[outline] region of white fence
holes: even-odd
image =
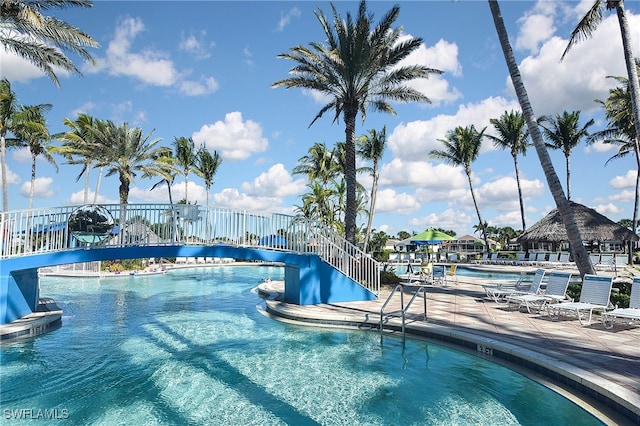
[[[229,209],[211,208],[196,205],[142,204],[110,204],[93,206],[72,206],[5,212],[1,214],[0,229],[0,258],[12,257],[82,248],[102,247],[149,246],[172,245],[193,245],[204,246],[216,244],[225,244],[238,247],[251,247],[300,253],[314,253],[330,264],[374,293],[379,295],[380,283],[380,269],[378,263],[329,228],[305,218],[280,214],[260,213]]]

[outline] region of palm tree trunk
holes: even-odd
[[[473,188],[472,182],[471,171],[466,169],[466,173],[468,178],[470,190],[473,202],[475,207],[479,222],[480,223],[483,235],[483,238],[487,252],[491,251],[490,250],[490,246],[488,240],[485,223],[482,219],[479,208]]]
[[[364,253],[368,252],[368,244],[370,240],[370,237],[376,201],[378,184],[379,177],[377,172],[378,166],[375,160],[373,170],[373,179],[371,193],[370,209],[365,237],[363,247]]]
[[[1,167],[2,188],[3,198],[3,211],[8,211],[8,185],[7,178],[6,155],[6,143],[5,134],[4,131],[0,137],[0,145]]]
[[[83,201],[84,204],[87,204],[88,200],[89,184],[89,173],[90,167],[89,169],[89,164],[86,165],[85,176],[85,183]]]
[[[30,211],[33,207],[33,203],[35,191],[36,168],[36,156],[32,153],[31,176],[30,188],[29,197],[29,203],[28,208]]]
[[[567,200],[570,201],[570,159],[569,155],[565,155],[566,169],[566,180],[567,196]]]
[[[93,203],[94,205],[97,204],[98,196],[102,178],[103,174],[103,167],[101,167],[99,171],[99,174],[96,186],[96,190],[95,190]]]
[[[513,156],[514,162],[516,179],[519,198],[520,209],[522,221],[522,227],[523,233],[526,229],[525,218],[524,205],[521,186],[520,175],[517,157],[517,153]]]
[[[584,245],[569,202],[565,196],[545,145],[520,74],[508,37],[498,2],[497,0],[488,0],[494,22],[509,72],[531,136],[548,184],[567,232],[571,249],[575,263],[582,276],[595,273],[594,269]]]
[[[616,7],[617,16],[621,30],[625,60],[629,81],[629,87],[631,98],[636,136],[635,143],[637,148],[640,141],[640,86],[635,59],[633,51],[633,44],[630,30],[624,7],[624,1],[619,1]]]
[[[356,244],[356,169],[355,146],[355,123],[357,114],[357,110],[351,106],[347,106],[344,111],[345,129],[345,168],[344,172],[346,187],[345,227],[345,237],[347,241],[354,245]]]

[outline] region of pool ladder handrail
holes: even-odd
[[[396,291],[400,290],[400,304],[402,307],[401,313],[402,323],[402,330],[403,340],[405,337],[406,313],[414,301],[421,292],[423,296],[423,310],[424,320],[427,321],[427,309],[426,286],[419,286],[405,307],[404,304],[404,284],[398,284],[392,291],[381,308],[380,313],[380,333],[382,336],[383,330],[384,314],[384,310],[393,297]]]

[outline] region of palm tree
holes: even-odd
[[[588,128],[596,122],[592,118],[579,129],[580,111],[575,111],[571,112],[565,111],[561,114],[556,114],[555,117],[543,116],[538,119],[538,123],[543,128],[543,133],[547,140],[546,147],[553,149],[561,150],[565,156],[567,198],[570,202],[570,158],[571,152],[580,142],[584,138],[589,138]]]
[[[214,178],[222,162],[222,159],[216,150],[212,154],[203,144],[198,150],[196,156],[196,166],[194,169],[195,173],[204,180],[207,193],[206,196],[206,206],[209,207],[209,193],[210,189],[213,184]]]
[[[167,184],[169,202],[170,206],[171,222],[173,241],[177,241],[178,231],[178,226],[177,222],[176,211],[173,207],[173,203],[171,187],[174,181],[176,176],[180,171],[176,168],[172,150],[167,150],[160,155],[155,161],[155,167],[143,174],[142,178],[149,178],[153,176],[161,177],[161,180],[152,185],[151,190],[155,189],[162,185]]]
[[[539,128],[515,59],[497,0],[488,0],[493,19],[501,46],[513,85],[537,153],[551,192],[566,229],[574,260],[578,269],[582,275],[594,273],[594,269],[584,245],[569,202],[565,196],[545,145],[541,132]]]
[[[371,234],[376,201],[376,197],[378,188],[379,174],[378,167],[386,146],[386,126],[379,132],[372,128],[368,134],[360,137],[357,142],[357,152],[360,157],[373,163],[371,170],[372,182],[368,220],[363,246],[363,251],[367,252],[368,244]]]
[[[3,211],[8,211],[8,187],[6,161],[6,135],[12,129],[13,115],[17,112],[18,106],[15,94],[11,89],[10,81],[3,78],[0,82],[0,145],[1,167],[2,190],[3,196]]]
[[[193,171],[204,180],[206,189],[206,207],[208,213],[209,205],[209,195],[210,189],[213,184],[215,176],[222,162],[222,159],[216,150],[212,153],[202,144],[197,152],[196,159],[196,166]],[[210,238],[210,221],[206,220],[206,237],[208,241]]]
[[[85,178],[84,203],[88,203],[89,181],[89,172],[93,165],[97,154],[94,144],[92,135],[89,129],[94,125],[94,118],[86,114],[79,114],[75,121],[68,118],[63,119],[63,124],[71,129],[67,132],[55,136],[63,141],[63,145],[56,148],[56,152],[62,155],[68,160],[68,164],[82,164],[82,169],[76,179],[77,182],[84,173]],[[94,202],[98,191],[96,188],[96,194],[94,194]]]
[[[334,150],[328,150],[324,143],[316,142],[309,149],[307,154],[298,160],[298,165],[293,168],[292,174],[302,174],[307,175],[309,181],[318,180],[325,185],[333,178],[337,177],[341,170],[337,166],[338,164],[334,158]]]
[[[105,178],[117,174],[119,178],[119,198],[122,205],[120,212],[120,227],[124,226],[126,216],[125,207],[128,202],[129,188],[139,173],[146,177],[155,175],[162,176],[164,164],[158,160],[170,152],[170,148],[157,146],[161,139],[151,139],[153,131],[144,137],[141,127],[131,128],[126,122],[121,125],[117,125],[111,121],[98,120],[91,129],[92,136],[99,152],[96,162],[96,167],[105,167],[107,171]]]
[[[529,145],[529,133],[526,126],[526,122],[521,112],[513,110],[509,112],[505,111],[499,119],[490,119],[490,122],[494,127],[497,132],[498,136],[486,135],[486,137],[493,141],[495,147],[499,149],[509,149],[513,159],[520,206],[521,217],[522,221],[522,231],[526,229],[525,215],[518,163],[518,154],[526,155],[526,151]]]
[[[82,0],[30,0],[26,1],[10,0],[3,0],[0,4],[0,24],[3,28],[0,32],[0,43],[6,50],[14,53],[31,63],[48,75],[57,87],[61,85],[55,73],[57,69],[81,75],[80,71],[66,55],[64,51],[76,54],[94,64],[93,58],[84,47],[96,47],[100,45],[88,35],[72,25],[55,17],[42,15],[42,11],[54,8],[83,7],[89,8],[93,6],[92,1]]]
[[[633,38],[625,12],[623,0],[595,0],[591,8],[581,20],[573,31],[567,46],[561,58],[561,61],[573,46],[582,40],[591,37],[593,33],[603,19],[603,6],[608,10],[615,9],[619,23],[628,78],[634,126],[636,131],[635,140],[636,145],[640,144],[640,85],[638,75],[638,69],[636,65],[636,58],[633,52]],[[636,151],[640,152],[640,148],[636,147]]]
[[[445,163],[463,167],[468,179],[471,194],[479,221],[482,226],[483,237],[487,249],[489,248],[486,225],[481,216],[475,193],[473,188],[471,172],[471,164],[477,159],[486,127],[481,131],[477,130],[474,125],[464,127],[459,126],[452,130],[448,131],[444,139],[439,139],[445,146],[444,150],[432,150],[429,154],[430,157],[443,160]]]
[[[29,197],[29,210],[33,209],[33,201],[35,193],[36,167],[36,160],[38,156],[41,156],[58,169],[56,162],[52,155],[52,148],[49,144],[51,137],[43,114],[52,108],[52,104],[41,104],[34,106],[21,106],[15,114],[13,118],[13,132],[18,142],[15,146],[28,148],[31,155],[31,177]]]
[[[197,154],[194,142],[192,138],[178,137],[174,139],[174,149],[175,151],[174,156],[175,164],[182,168],[183,174],[185,177],[185,204],[189,205],[188,196],[188,181],[189,173],[196,163],[196,156]]]
[[[332,3],[333,26],[328,20],[322,10],[318,9],[315,13],[326,36],[326,43],[313,42],[307,47],[301,45],[291,48],[289,53],[279,54],[279,58],[291,60],[297,63],[291,70],[291,77],[273,83],[272,87],[312,89],[328,96],[330,100],[317,114],[310,125],[330,110],[335,111],[334,122],[342,115],[345,125],[346,159],[345,178],[347,187],[345,225],[345,237],[350,243],[355,244],[356,224],[356,169],[355,136],[356,119],[359,113],[364,122],[366,118],[366,111],[369,107],[376,111],[396,114],[389,101],[430,101],[425,95],[404,84],[415,79],[426,78],[432,73],[441,73],[441,71],[420,65],[400,66],[399,63],[420,46],[422,40],[416,37],[401,41],[402,28],[391,28],[399,14],[399,6],[394,6],[375,27],[371,27],[373,16],[367,11],[366,2],[362,0],[355,21],[349,12],[343,20]]]

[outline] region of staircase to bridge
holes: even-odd
[[[285,301],[302,305],[376,299],[380,289],[380,268],[377,262],[329,228],[306,218],[288,215],[180,204],[106,204],[99,205],[71,206],[3,212],[0,221],[0,324],[6,324],[30,314],[37,309],[39,297],[39,268],[90,261],[156,257],[223,257],[245,260],[283,263],[285,270]]]

